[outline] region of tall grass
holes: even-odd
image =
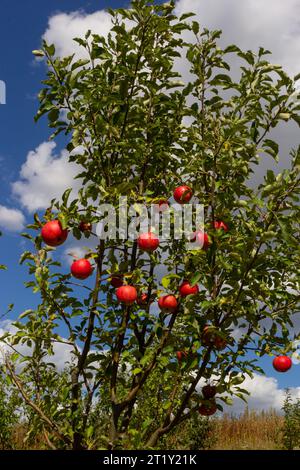
[[[238,450],[248,449],[253,450],[272,450],[282,448],[282,427],[284,423],[284,417],[278,414],[275,410],[271,410],[258,412],[245,409],[244,413],[237,417],[226,414],[219,418],[214,420],[214,430],[215,442],[212,449],[227,450],[231,449]]]
[[[245,409],[244,413],[239,416],[234,416],[225,414],[219,418],[213,418],[205,419],[201,421],[200,417],[191,422],[182,424],[170,435],[166,439],[159,447],[160,449],[189,450],[205,449],[210,450],[279,450],[284,448],[283,441],[283,434],[284,416],[278,414],[275,410],[271,410],[258,412]],[[16,426],[13,438],[12,448],[16,449],[33,450],[48,448],[42,434],[30,440],[26,440],[26,426],[21,424]]]

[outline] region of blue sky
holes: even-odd
[[[29,224],[33,213],[17,193],[12,191],[12,184],[18,180],[21,167],[25,162],[29,152],[35,149],[48,139],[49,133],[46,119],[42,120],[36,125],[33,120],[38,104],[35,97],[41,87],[40,82],[45,76],[45,66],[41,63],[36,63],[32,55],[32,50],[39,48],[42,36],[48,28],[49,19],[57,17],[60,13],[81,12],[82,18],[89,24],[90,15],[107,7],[125,6],[127,2],[107,0],[91,1],[70,0],[45,2],[34,0],[19,2],[2,0],[0,8],[0,80],[4,81],[7,87],[6,104],[0,106],[0,206],[17,210],[19,219],[25,217]],[[241,2],[237,0],[215,0],[207,1],[178,0],[178,10],[185,11],[196,10],[204,26],[223,29],[225,43],[235,43],[246,48],[261,45],[274,51],[274,61],[282,63],[291,74],[300,70],[297,63],[300,52],[300,31],[295,18],[299,17],[299,1],[290,0],[288,7],[278,0],[265,0],[259,12],[256,0]],[[23,287],[23,283],[28,277],[26,267],[18,266],[18,260],[25,246],[19,230],[6,230],[5,222],[0,218],[0,224],[3,235],[0,240],[1,252],[0,263],[6,264],[9,269],[0,273],[1,286],[0,315],[5,311],[8,304],[14,302],[16,307],[7,319],[16,318],[22,311],[34,305],[37,299],[31,292]],[[267,357],[260,361],[268,376],[277,378],[279,387],[300,387],[299,373],[300,366],[295,366],[287,375],[275,373],[271,365],[271,358]],[[297,142],[298,136],[293,129],[287,130],[282,129],[277,135],[284,149],[291,142]],[[52,151],[59,156],[64,143],[60,139],[58,147]],[[62,36],[57,36],[62,48],[64,47]],[[49,34],[56,35],[57,31],[53,27]],[[274,13],[270,21],[270,7]],[[26,190],[30,192],[30,180]],[[51,173],[47,176],[51,179]]]
[[[33,49],[39,48],[42,35],[46,29],[49,17],[63,11],[67,12],[84,9],[87,14],[101,8],[116,7],[125,3],[117,1],[87,1],[71,0],[44,2],[33,0],[26,2],[14,2],[3,0],[1,4],[0,27],[0,79],[6,83],[6,105],[0,105],[0,204],[9,207],[18,207],[17,202],[11,193],[11,183],[17,179],[20,169],[29,151],[48,139],[49,133],[46,120],[41,120],[38,124],[34,124],[33,117],[37,110],[38,103],[35,97],[41,87],[40,81],[45,77],[45,69],[43,65],[35,63],[32,53]],[[16,315],[24,309],[29,307],[34,298],[30,291],[21,286],[26,276],[26,268],[18,267],[18,260],[24,248],[24,243],[19,233],[7,232],[2,225],[1,252],[1,262],[9,267],[8,271],[0,273],[2,289],[1,302],[1,312],[4,312],[9,303],[14,302]],[[30,215],[24,211],[29,224]]]

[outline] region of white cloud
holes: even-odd
[[[285,397],[285,389],[279,387],[278,381],[276,378],[263,375],[257,373],[253,373],[253,378],[246,376],[245,380],[239,387],[248,391],[250,395],[243,395],[247,401],[247,405],[244,401],[237,397],[230,397],[234,400],[232,405],[226,405],[221,400],[217,400],[223,407],[226,413],[237,415],[243,413],[246,407],[250,410],[262,411],[263,410],[275,409],[277,412],[281,412]],[[290,392],[293,400],[300,398],[300,387],[289,387]],[[205,379],[201,379],[198,384],[197,389],[200,393],[202,387],[206,384]],[[211,377],[212,382],[218,383],[218,376],[216,375]]]
[[[279,0],[249,0],[245,2],[238,0],[197,0],[178,0],[176,7],[177,15],[189,11],[195,12],[202,27],[210,29],[223,29],[222,44],[236,43],[239,47],[246,49],[258,49],[259,45],[273,52],[272,61],[284,65],[289,72],[294,74],[300,71],[300,64],[297,60],[300,54],[300,28],[299,23],[300,5],[299,0],[290,0],[286,2]]]
[[[77,245],[73,245],[65,249],[63,253],[62,257],[66,264],[71,265],[75,259],[80,259],[84,257],[86,255],[87,251],[85,247]]]
[[[106,36],[111,28],[111,17],[106,11],[100,11],[90,14],[86,14],[82,12],[75,11],[70,13],[60,13],[53,16],[49,19],[48,26],[43,36],[47,43],[50,44],[54,43],[56,47],[56,54],[61,57],[71,55],[75,52],[77,56],[84,57],[86,54],[84,49],[72,40],[76,37],[83,38],[86,32],[90,29],[93,33]]]
[[[19,180],[12,184],[12,192],[19,200],[22,206],[30,212],[40,209],[44,209],[48,207],[51,199],[60,197],[67,188],[72,187],[71,200],[77,192],[81,185],[80,180],[73,178],[79,173],[77,164],[68,162],[68,152],[64,150],[57,156],[54,152],[56,145],[54,142],[43,142],[34,150],[29,152],[27,156],[26,161],[21,167]]]
[[[67,364],[71,362],[74,357],[72,353],[72,346],[64,343],[55,342],[53,345],[54,355],[46,357],[47,361],[54,363],[59,371],[63,370],[67,365]],[[17,329],[9,319],[4,321],[0,322],[0,337],[7,332],[11,334],[16,333]],[[20,344],[14,347],[21,354],[26,355],[30,355],[33,349],[25,344],[23,345]],[[4,344],[5,343],[0,343],[0,363],[3,362],[3,356],[9,353],[13,352],[10,347]],[[62,337],[63,341],[68,341],[63,338]]]
[[[0,205],[0,227],[4,229],[4,230],[15,231],[19,231],[23,229],[25,221],[25,218],[23,214],[20,210],[14,209],[13,209]]]
[[[285,397],[285,390],[279,387],[278,382],[276,378],[260,375],[255,373],[252,379],[248,377],[246,379],[240,387],[249,391],[250,395],[247,399],[248,403],[248,408],[259,411],[272,408],[278,411],[281,410]],[[242,412],[246,405],[238,398],[234,398],[234,402],[232,407],[226,407],[226,411],[238,414]],[[291,387],[290,391],[293,399],[300,398],[300,387]]]
[[[247,377],[240,386],[249,391],[250,395],[247,399],[248,405],[238,398],[234,397],[232,406],[224,406],[224,411],[233,414],[239,414],[243,412],[246,406],[251,409],[258,411],[265,410],[272,408],[280,413],[285,397],[285,390],[279,387],[277,379],[273,377],[268,377],[254,373],[253,378]],[[49,361],[54,363],[59,370],[63,370],[64,368],[73,358],[71,346],[63,343],[54,343],[54,355],[47,357]],[[16,329],[10,320],[5,320],[0,323],[0,337],[6,332],[15,333]],[[300,398],[300,387],[290,387],[290,392],[293,399]],[[25,345],[20,345],[15,348],[23,354],[30,354],[31,349]],[[1,343],[0,348],[0,353],[5,354],[11,349]],[[200,391],[206,380],[201,379],[196,390]],[[1,355],[0,360],[1,363]]]
[[[202,27],[223,30],[223,44],[235,43],[245,49],[257,49],[260,45],[273,52],[273,61],[283,64],[290,73],[297,73],[300,68],[297,59],[300,54],[300,30],[299,21],[300,5],[299,0],[289,0],[289,2],[282,2],[282,0],[249,0],[245,3],[238,0],[192,0],[178,0],[176,6],[176,13],[180,15],[184,12],[189,11],[195,12]],[[43,37],[48,43],[55,43],[58,56],[72,55],[75,51],[78,56],[84,56],[84,49],[72,41],[74,37],[83,37],[88,30],[106,37],[111,27],[111,16],[102,9],[91,14],[78,11],[56,14],[49,19],[48,25]]]

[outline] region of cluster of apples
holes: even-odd
[[[208,384],[201,388],[203,389],[202,390],[203,402],[200,406],[198,410],[199,414],[203,416],[210,416],[216,413],[217,409],[217,405],[216,402],[215,397],[217,393],[217,387],[213,385]]]
[[[139,297],[136,287],[129,285],[123,285],[123,281],[121,276],[115,276],[111,278],[111,285],[116,288],[116,295],[119,301],[126,305],[130,305],[136,302],[141,306],[145,306],[149,301],[148,294],[142,293]],[[41,231],[41,235],[43,240],[48,246],[55,247],[59,246],[65,242],[68,236],[68,229],[63,229],[59,220],[55,219],[44,224]],[[202,339],[202,344],[206,346],[212,346],[218,350],[224,349],[227,345],[226,340],[208,325],[203,328]],[[88,259],[83,258],[73,261],[71,268],[71,272],[74,277],[81,280],[87,279],[93,273],[93,267]],[[154,252],[159,246],[159,238],[152,232],[142,233],[138,238],[137,243],[140,249],[147,252]],[[169,294],[161,296],[158,300],[158,307],[165,313],[176,313],[178,309],[178,300],[174,295]],[[194,194],[190,186],[182,185],[174,189],[173,196],[176,202],[180,204],[184,204],[189,202]],[[273,361],[273,366],[276,371],[281,372],[286,372],[292,367],[292,360],[287,356],[276,356]],[[179,296],[184,297],[197,294],[200,291],[198,285],[191,285],[187,279],[179,287]],[[196,231],[190,239],[191,243],[197,240],[202,245],[203,249],[207,249],[210,245],[210,241],[207,233],[200,231]],[[81,221],[78,229],[82,232],[91,232],[92,228],[92,223],[85,221]],[[215,220],[213,226],[217,230],[221,229],[226,232],[230,229],[225,222],[220,220]],[[160,200],[158,206],[161,211],[166,210],[170,203],[166,200]],[[183,351],[177,351],[177,357],[180,362],[187,353]]]
[[[68,230],[62,228],[61,222],[56,219],[51,221],[46,222],[42,228],[41,233],[42,238],[45,243],[49,246],[53,247],[57,247],[65,242],[68,236]],[[74,277],[78,279],[83,280],[89,277],[93,273],[93,268],[89,260],[85,258],[76,260],[72,263],[71,268],[71,272]],[[90,232],[92,229],[92,224],[88,222],[82,221],[79,225],[79,230],[83,232]]]
[[[148,303],[148,296],[146,293],[142,293],[139,297],[137,290],[134,286],[130,285],[123,285],[123,281],[121,276],[113,276],[110,282],[113,287],[117,288],[116,293],[117,299],[122,303],[126,305],[131,305],[136,302],[140,305],[144,305]],[[165,313],[173,313],[177,312],[179,304],[177,299],[175,295],[167,294],[159,297],[158,301],[158,305],[161,311]],[[185,279],[179,287],[179,297],[185,297],[188,295],[193,295],[198,293],[199,289],[198,285],[193,286]]]
[[[148,232],[140,235],[137,242],[140,249],[149,252],[154,252],[158,247],[160,242],[158,237],[152,232]],[[173,195],[174,199],[177,203],[182,204],[188,203],[191,199],[193,195],[193,189],[186,185],[182,185],[174,189]],[[207,233],[202,231],[198,230],[191,235],[190,240],[192,242],[197,242],[201,245],[204,250],[208,249],[211,243]],[[214,229],[218,230],[223,229],[226,233],[229,229],[228,225],[222,220],[215,220],[213,224]],[[165,211],[169,206],[168,200],[160,200],[158,203],[158,207],[159,211]]]

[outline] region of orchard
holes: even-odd
[[[174,1],[158,5],[144,0],[133,0],[129,9],[111,10],[112,28],[107,38],[94,31],[74,40],[85,52],[85,59],[57,56],[54,45],[45,43],[37,53],[46,61],[47,73],[39,98],[40,104],[36,119],[47,116],[53,139],[64,134],[69,161],[78,165],[78,176],[82,184],[74,200],[70,196],[72,188],[67,188],[59,201],[54,199],[45,214],[36,214],[25,235],[28,246],[21,259],[28,267],[31,278],[27,285],[40,299],[38,306],[25,311],[15,325],[15,331],[1,338],[12,352],[6,356],[5,369],[9,380],[33,414],[33,423],[46,435],[49,448],[81,450],[97,447],[111,449],[156,448],[164,437],[195,415],[210,416],[222,412],[224,403],[230,406],[233,397],[248,399],[242,383],[255,372],[262,373],[261,358],[266,355],[276,371],[285,372],[291,368],[292,340],[299,336],[293,325],[299,309],[300,246],[299,241],[300,149],[291,149],[289,168],[277,174],[270,168],[279,157],[279,146],[272,138],[276,126],[300,122],[296,78],[289,77],[279,65],[273,65],[264,49],[243,52],[236,44],[221,49],[219,41],[222,32],[203,30],[190,12],[176,18]],[[121,196],[127,196],[128,202],[139,213],[139,207],[157,206],[156,214],[170,216],[171,236],[166,240],[151,225],[136,238],[104,236],[100,228],[103,218],[98,211],[99,204],[106,204],[121,212]],[[193,205],[194,200],[203,205],[205,223],[180,239],[172,237],[175,206],[183,210]],[[59,262],[62,250],[74,237],[82,247],[88,238],[91,247],[80,259],[74,259],[69,269]],[[71,357],[62,380],[51,361],[55,344],[68,345]],[[177,71],[175,60],[184,56],[188,78]],[[256,167],[268,169],[258,185],[253,178]],[[29,345],[27,356],[21,357],[17,350],[20,344]],[[230,64],[239,62],[239,77],[231,72]],[[95,444],[96,431],[101,426],[101,444]],[[95,415],[95,398],[102,404]]]

